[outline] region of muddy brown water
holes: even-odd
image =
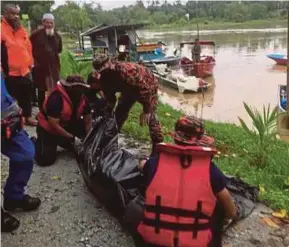
[[[187,94],[181,94],[174,90],[164,87],[161,88],[163,101],[178,109],[182,109],[187,113],[203,116],[203,118],[221,122],[239,123],[238,116],[242,117],[247,123],[251,123],[242,103],[244,102],[261,110],[264,105],[270,104],[273,108],[277,103],[277,92],[278,84],[286,84],[286,66],[277,66],[275,62],[266,57],[267,54],[274,53],[286,54],[286,29],[278,29],[233,30],[221,31],[206,31],[200,33],[200,39],[215,41],[216,45],[215,53],[216,63],[214,70],[214,76],[206,79],[213,84],[203,97],[200,93]],[[195,32],[186,31],[182,32],[144,32],[139,34],[145,42],[163,40],[167,45],[171,53],[175,47],[178,47],[181,41],[193,41],[196,36]],[[190,57],[190,48],[185,46],[181,54]],[[204,47],[203,54],[213,54],[209,47]]]

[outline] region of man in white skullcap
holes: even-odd
[[[47,35],[49,36],[53,36],[54,34],[54,17],[51,13],[47,13],[45,14],[44,14],[42,19],[43,25],[45,29]]]
[[[57,82],[60,78],[60,60],[59,55],[62,51],[62,40],[58,32],[55,31],[55,19],[52,13],[44,13],[42,20],[42,26],[44,27],[34,31],[31,35],[30,39],[32,44],[34,61],[34,67],[33,76],[34,82],[38,89],[38,100],[39,108],[41,111],[44,101],[46,91],[51,92],[54,88]]]

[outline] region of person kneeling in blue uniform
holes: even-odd
[[[10,232],[18,228],[20,222],[14,217],[6,211],[13,211],[17,209],[21,209],[24,211],[29,211],[37,209],[40,206],[41,202],[39,198],[35,198],[28,195],[24,194],[25,188],[29,180],[32,173],[33,168],[34,152],[35,154],[34,146],[27,133],[23,128],[22,117],[22,111],[15,101],[8,93],[6,88],[4,79],[1,73],[1,136],[2,142],[1,149],[1,153],[10,159],[9,168],[9,173],[4,190],[4,202],[3,204],[4,210],[1,206],[1,232]]]
[[[146,204],[145,215],[137,230],[146,242],[160,246],[171,246],[169,237],[174,236],[179,242],[179,246],[202,246],[206,247],[211,246],[217,247],[221,246],[222,230],[224,218],[230,219],[237,215],[237,209],[229,192],[226,187],[226,177],[217,166],[213,163],[212,158],[215,151],[213,147],[214,139],[208,136],[204,135],[204,123],[199,119],[192,116],[183,116],[176,122],[175,131],[172,135],[176,145],[170,144],[158,144],[158,153],[146,159],[140,159],[139,168],[142,172],[144,178],[143,182],[145,189]],[[158,208],[161,221],[156,223],[152,217],[154,208]],[[185,229],[189,222],[193,224],[196,232],[196,237],[192,238],[191,232],[194,228]],[[204,218],[197,220],[196,208],[202,212]],[[208,218],[209,222],[207,228],[202,229],[205,225],[195,226],[200,224],[200,220],[204,223]],[[164,228],[163,231],[155,232],[153,227]],[[179,221],[174,222],[174,216],[180,217]],[[172,229],[176,230],[175,235],[170,234]],[[163,209],[159,204],[163,203]]]

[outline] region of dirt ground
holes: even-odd
[[[42,204],[38,210],[34,212],[14,214],[20,219],[21,224],[18,230],[11,234],[1,234],[1,246],[6,247],[120,247],[131,247],[135,246],[130,236],[121,228],[116,219],[111,216],[88,190],[79,171],[78,166],[72,154],[60,149],[59,150],[59,156],[56,163],[50,167],[40,167],[35,164],[34,171],[30,180],[27,190],[29,194],[39,196],[42,200]],[[260,215],[264,213],[270,213],[271,210],[260,204],[250,216],[226,232],[225,243],[231,243],[235,247],[289,247],[289,227],[280,229],[275,229],[270,227],[261,220]],[[147,146],[122,137],[120,141],[122,146],[129,148],[132,144],[137,147],[142,146],[142,152],[147,152]],[[8,174],[8,160],[2,155],[1,176],[2,186]],[[35,129],[31,128],[26,128],[30,134],[35,136]]]

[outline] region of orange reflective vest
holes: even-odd
[[[3,18],[1,22],[1,42],[3,42],[7,49],[9,74],[11,76],[24,76],[28,74],[33,63],[32,48],[27,31],[21,26],[18,30],[14,32],[14,31],[4,18]]]
[[[61,93],[63,104],[62,110],[60,114],[60,125],[64,128],[69,125],[72,118],[73,112],[73,104],[70,99],[68,95],[64,89],[61,85],[62,84],[57,84],[57,85],[54,90],[51,94],[56,91]],[[38,122],[39,122],[39,126],[46,130],[48,132],[52,134],[56,135],[59,133],[55,132],[55,130],[49,123],[46,114],[45,115],[47,101],[49,97],[49,95],[45,100],[43,106],[44,114],[43,112],[39,112],[37,116]],[[78,106],[77,107],[76,118],[78,121],[81,117],[83,113],[86,102],[85,96],[82,96]]]
[[[216,198],[212,190],[210,182],[210,168],[211,158],[215,150],[198,146],[181,146],[169,144],[158,144],[157,149],[159,152],[159,159],[156,173],[146,192],[145,210],[143,219],[138,227],[138,231],[146,243],[157,245],[171,247],[207,247],[212,238],[211,225],[211,218],[216,205]]]

